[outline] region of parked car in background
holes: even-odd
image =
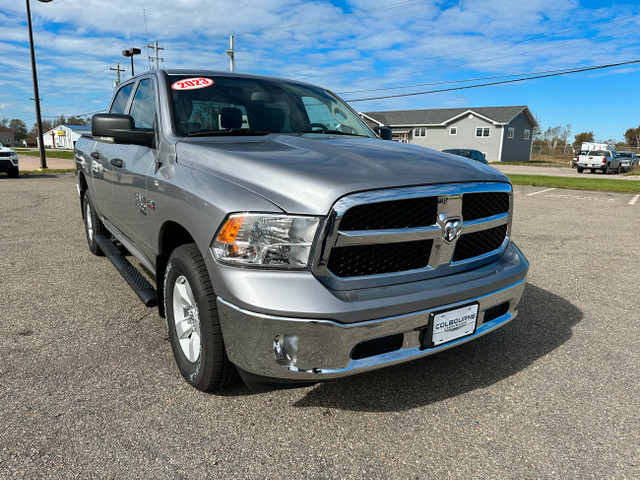
[[[626,172],[630,171],[633,166],[638,164],[638,158],[635,152],[627,151],[619,151],[615,152],[616,156],[620,162],[620,167],[621,171]]]
[[[6,147],[0,142],[0,172],[6,172],[10,178],[18,178],[19,176],[18,156],[16,152],[10,148]]]
[[[571,166],[574,168],[576,167],[578,160],[581,155],[587,155],[589,151],[587,150],[580,150],[572,160],[571,162]]]
[[[442,152],[467,158],[478,161],[485,164],[489,164],[485,157],[483,153],[479,151],[471,149],[446,149],[442,151]]]
[[[584,155],[580,155],[576,165],[578,173],[582,173],[584,169],[588,169],[593,173],[600,169],[605,175],[613,172],[618,173],[620,172],[620,161],[613,151],[609,150],[593,150]]]

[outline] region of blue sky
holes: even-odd
[[[44,118],[93,113],[104,109],[111,95],[117,61],[125,68],[124,77],[130,76],[130,61],[120,55],[123,48],[142,47],[144,53],[134,59],[137,74],[149,68],[145,46],[157,40],[164,47],[162,67],[229,70],[227,51],[230,33],[235,35],[236,70],[298,79],[329,88],[347,100],[424,91],[484,82],[439,83],[640,60],[640,2],[621,2],[565,0],[531,0],[524,2],[477,0],[353,0],[349,1],[251,0],[54,0],[48,3],[31,0],[42,111]],[[593,130],[597,140],[622,139],[625,129],[640,125],[640,64],[503,85],[380,100],[351,103],[357,111],[512,105],[528,105],[543,127],[571,125],[572,134]],[[35,121],[25,5],[24,1],[0,0],[0,68],[4,73],[0,81],[0,118],[22,118],[30,128]]]

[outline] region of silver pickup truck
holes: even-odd
[[[153,70],[120,84],[106,112],[92,117],[92,135],[80,138],[76,145],[77,184],[89,249],[96,255],[106,254],[147,306],[156,306],[167,321],[168,334],[179,370],[191,386],[212,392],[241,378],[254,389],[310,384],[421,358],[479,337],[513,320],[525,285],[528,263],[511,239],[513,190],[507,178],[491,166],[418,147],[380,139],[349,106],[327,90],[299,82],[252,75],[206,71]],[[138,269],[129,262],[129,253],[137,258]]]

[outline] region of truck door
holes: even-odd
[[[90,153],[90,168],[92,176],[93,186],[94,204],[98,206],[99,213],[111,220],[113,187],[114,180],[113,169],[110,161],[119,156],[119,145],[112,144],[96,140]],[[130,96],[133,90],[135,83],[130,83],[121,87],[115,97],[109,113],[123,113],[128,105]]]
[[[146,184],[147,175],[154,173],[157,150],[151,147],[138,145],[118,145],[117,155],[109,160],[114,174],[112,205],[114,210],[112,216],[114,225],[140,248],[143,254],[148,255],[151,249],[150,240],[145,233],[148,229],[147,214],[152,201],[147,199]],[[157,91],[154,77],[147,77],[140,81],[134,95],[129,111],[134,120],[136,128],[155,128],[157,105]]]

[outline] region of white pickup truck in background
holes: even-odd
[[[580,155],[577,159],[576,165],[578,173],[582,173],[585,169],[589,169],[593,173],[600,169],[604,174],[615,173],[619,173],[621,169],[620,161],[612,150],[591,150],[586,154]]]

